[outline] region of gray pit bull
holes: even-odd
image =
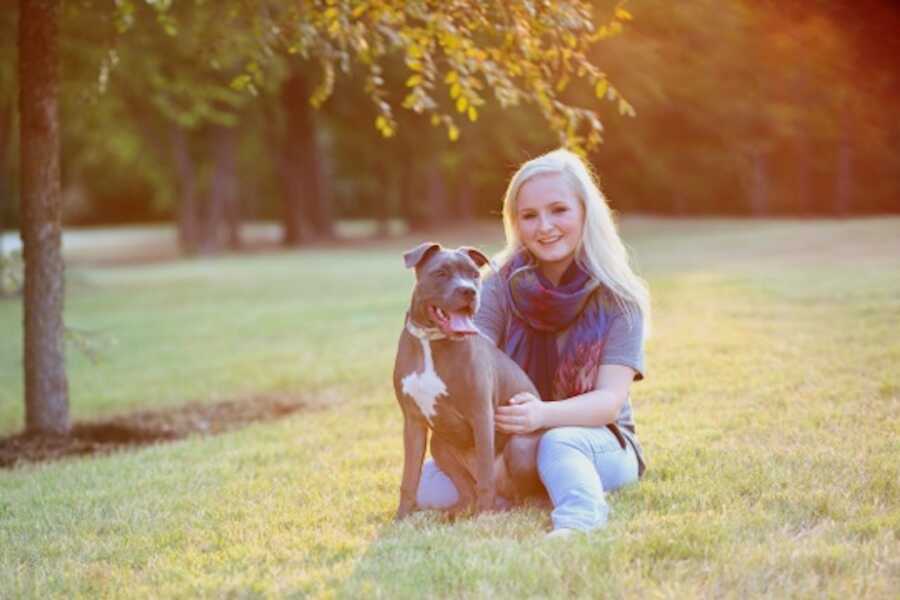
[[[400,337],[393,378],[395,392],[404,416],[404,463],[399,506],[396,515],[399,520],[411,513],[415,507],[428,430],[432,430],[431,453],[439,468],[450,477],[459,493],[459,502],[448,511],[455,515],[475,509],[479,512],[493,509],[498,491],[510,499],[515,493],[503,466],[502,453],[509,436],[495,430],[493,410],[519,392],[538,393],[530,379],[518,365],[478,331],[473,320],[479,304],[480,280],[479,267],[489,264],[489,259],[476,248],[443,249],[438,243],[422,243],[404,255],[406,268],[415,268],[416,282],[409,311]]]

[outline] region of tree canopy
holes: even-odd
[[[374,125],[385,138],[397,131],[396,102],[386,84],[394,60],[405,67],[402,108],[431,115],[431,124],[444,127],[451,142],[460,138],[460,120],[476,121],[490,94],[503,109],[531,102],[564,143],[582,151],[600,143],[601,122],[595,110],[570,103],[563,93],[573,79],[587,82],[599,97],[616,101],[622,114],[635,114],[632,107],[586,55],[591,45],[619,32],[632,15],[619,4],[608,24],[596,25],[591,4],[575,0],[536,2],[531,0],[477,2],[472,0],[404,2],[340,1],[285,3],[272,0],[195,1],[175,4],[169,0],[118,0],[113,9],[98,10],[90,0],[67,4],[61,41],[59,0],[20,1],[18,55],[23,238],[25,259],[25,385],[27,429],[36,432],[64,433],[69,427],[68,388],[63,355],[63,262],[61,257],[60,88],[64,115],[79,113],[78,101],[92,100],[96,127],[73,127],[89,158],[94,148],[105,145],[104,124],[136,112],[171,125],[172,170],[183,176],[179,221],[191,232],[197,216],[205,213],[209,239],[216,239],[227,208],[220,198],[236,199],[234,117],[244,103],[233,91],[256,95],[278,88],[288,113],[282,165],[288,228],[300,239],[307,220],[320,231],[329,227],[329,208],[317,186],[320,170],[316,130],[303,105],[321,106],[333,93],[337,75],[362,74],[356,81],[377,110]],[[196,206],[194,158],[184,130],[201,130],[208,125],[217,138],[211,200],[204,211]],[[158,133],[144,122],[110,144],[111,155],[134,155],[134,139],[154,139]],[[88,76],[81,94],[59,83],[61,56],[69,72]],[[308,98],[305,68],[308,63],[317,64],[322,75]],[[104,102],[118,69],[116,96]],[[273,75],[287,62],[283,81],[273,82]],[[150,20],[159,28],[154,34],[141,27]]]

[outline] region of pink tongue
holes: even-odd
[[[449,312],[449,323],[447,328],[451,332],[459,334],[476,334],[478,331],[471,317],[463,313]]]

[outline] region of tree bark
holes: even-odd
[[[64,265],[61,253],[61,215],[60,148],[58,105],[59,70],[58,35],[59,0],[21,0],[19,15],[19,91],[21,168],[22,234],[25,264],[24,349],[26,428],[27,432],[63,434],[69,430],[68,384],[65,370],[63,309],[64,301]]]
[[[762,150],[758,150],[754,153],[753,160],[753,164],[752,185],[750,197],[750,211],[753,216],[761,216],[767,213],[769,205],[769,185],[768,160],[766,155]]]
[[[237,158],[239,141],[237,127],[232,127],[223,133],[223,143],[226,147],[223,152],[222,163],[223,173],[226,173],[227,180],[225,206],[226,245],[230,250],[238,250],[242,248],[241,229],[241,181]]]
[[[13,99],[3,101],[0,105],[0,296],[4,295],[3,283],[4,279],[5,260],[4,235],[6,228],[7,201],[12,202],[11,186],[8,182],[11,172],[8,159],[8,155],[12,131],[12,119]]]
[[[379,200],[376,200],[374,208],[376,221],[376,236],[385,238],[390,236],[390,220],[393,215],[393,207],[398,204],[397,199],[401,194],[402,177],[400,168],[391,161],[386,155],[382,155],[374,162],[381,189]]]
[[[312,220],[317,236],[326,239],[331,239],[335,238],[334,225],[334,220],[332,208],[332,199],[333,192],[329,175],[333,168],[329,159],[329,154],[321,150],[317,141],[314,127],[313,126],[310,151],[311,160],[309,177],[315,178],[317,194],[311,199],[314,204],[312,208]],[[310,111],[310,120],[314,123],[311,109]]]
[[[180,126],[172,123],[170,133],[170,140],[173,165],[177,180],[178,205],[176,214],[177,221],[178,243],[182,253],[190,255],[196,253],[198,246],[196,187],[196,174],[190,152],[189,142],[187,134]]]
[[[281,156],[279,171],[282,182],[284,235],[283,244],[290,246],[300,245],[312,237],[333,237],[333,216],[321,181],[323,162],[316,138],[315,123],[309,101],[309,88],[303,73],[297,68],[282,85],[281,100],[286,119],[285,129],[286,133],[280,140]]]
[[[212,128],[211,135],[214,146],[214,171],[204,219],[204,232],[201,244],[201,252],[208,254],[220,253],[226,245],[239,244],[239,236],[236,230],[237,222],[236,209],[238,180],[236,154],[236,141],[235,128],[218,125]]]
[[[834,199],[832,209],[835,215],[845,216],[850,212],[853,204],[853,178],[852,161],[851,124],[849,115],[845,113],[843,118],[841,136],[838,144]]]

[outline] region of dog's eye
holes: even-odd
[[[447,278],[449,275],[449,271],[445,269],[440,269],[434,272],[434,276],[438,278]]]

